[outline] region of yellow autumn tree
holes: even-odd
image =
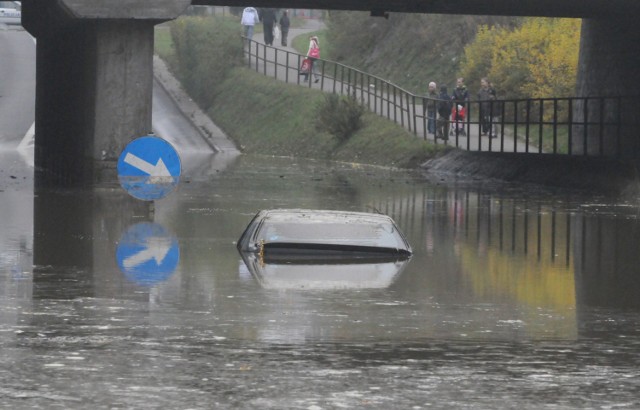
[[[467,79],[467,84],[473,90],[473,85],[478,84],[481,77],[488,76],[494,84],[499,94],[499,98],[536,98],[566,96],[573,95],[575,86],[579,48],[580,20],[571,19],[528,18],[523,20],[523,24],[515,29],[496,27],[481,27],[475,40],[465,48],[465,57],[463,61],[461,75]]]
[[[495,27],[491,27],[487,25],[480,26],[473,42],[466,46],[464,50],[464,55],[462,65],[461,76],[464,77],[468,86],[479,84],[481,78],[487,76],[491,69],[493,57],[493,51],[498,38],[502,30]],[[475,89],[471,86],[471,90]]]
[[[535,55],[530,64],[531,82],[523,85],[522,92],[526,95],[536,98],[540,98],[552,96],[574,96],[578,61],[580,34],[580,19],[544,19],[538,26],[532,23],[523,25],[522,31],[528,30],[530,35],[534,36],[535,30],[539,30],[537,35],[544,38],[543,54]]]

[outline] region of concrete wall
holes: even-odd
[[[640,161],[622,161],[605,158],[590,158],[582,156],[567,157],[562,155],[473,152],[458,150],[452,150],[439,157],[426,162],[422,166],[433,178],[458,179],[462,181],[489,180],[546,185],[552,187],[567,188],[616,194],[637,195],[640,191]]]
[[[585,110],[584,104],[577,104],[574,109],[574,118],[578,121],[600,122],[636,124],[619,130],[617,126],[603,127],[592,126],[586,130],[582,127],[577,127],[573,132],[573,143],[576,153],[585,153],[585,148],[583,143],[586,134],[586,153],[597,154],[602,151],[605,155],[614,156],[618,154],[624,157],[635,157],[640,150],[638,120],[640,109],[640,82],[640,31],[637,24],[637,19],[618,19],[585,19],[582,23],[581,42],[576,95],[588,97],[613,96],[631,97],[600,107],[597,100],[588,102]]]

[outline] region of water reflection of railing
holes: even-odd
[[[572,230],[571,213],[557,209],[553,205],[529,201],[525,199],[503,198],[470,191],[439,191],[426,187],[421,190],[414,190],[384,201],[376,201],[371,207],[391,216],[402,228],[409,237],[424,240],[426,248],[432,248],[440,243],[461,240],[479,247],[493,247],[501,252],[535,258],[569,266],[572,258]]]
[[[467,271],[467,279],[481,285],[482,280],[494,280],[493,285],[509,286],[511,291],[523,290],[522,280],[529,283],[527,295],[518,294],[520,299],[539,297],[552,298],[556,303],[571,306],[573,288],[579,305],[618,306],[637,308],[640,300],[636,297],[640,289],[640,253],[637,249],[640,238],[640,214],[636,205],[569,205],[555,197],[554,201],[529,199],[525,195],[491,194],[462,189],[449,189],[426,185],[422,187],[407,187],[399,184],[388,190],[386,198],[375,192],[370,195],[369,207],[391,216],[407,236],[415,252],[413,262],[426,264],[433,258],[458,261]],[[540,292],[532,296],[531,288]]]

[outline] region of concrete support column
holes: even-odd
[[[585,153],[586,140],[586,153],[594,155],[601,153],[611,157],[618,156],[625,159],[636,159],[640,153],[640,133],[638,115],[640,108],[640,83],[637,79],[640,71],[640,31],[637,27],[637,19],[609,18],[583,20],[582,25],[576,96],[595,98],[586,102],[586,107],[582,102],[574,106],[573,116],[577,123],[586,119],[591,125],[587,127],[580,126],[572,131],[573,153]],[[610,126],[600,127],[599,123],[616,123],[622,121],[624,127]],[[610,97],[612,96],[633,97],[629,98],[600,100],[596,97]]]
[[[88,186],[104,182],[115,182],[115,165],[119,155],[128,142],[151,131],[154,24],[176,17],[190,4],[190,0],[116,0],[107,2],[95,0],[64,0],[46,1],[28,0],[23,2],[23,25],[37,39],[35,156],[36,186],[69,187]]]

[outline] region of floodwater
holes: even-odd
[[[582,194],[489,184],[445,183],[416,174],[350,164],[336,164],[284,158],[217,156],[182,158],[188,171],[175,193],[155,203],[136,201],[117,187],[86,192],[33,192],[31,178],[4,166],[0,188],[0,400],[3,408],[182,409],[236,408],[241,409],[466,409],[627,409],[640,408],[640,251],[640,207],[634,202]],[[321,265],[244,263],[234,244],[257,210],[271,208],[307,208],[381,212],[392,216],[411,243],[415,255],[406,263]],[[20,159],[3,157],[3,164],[18,164]]]

